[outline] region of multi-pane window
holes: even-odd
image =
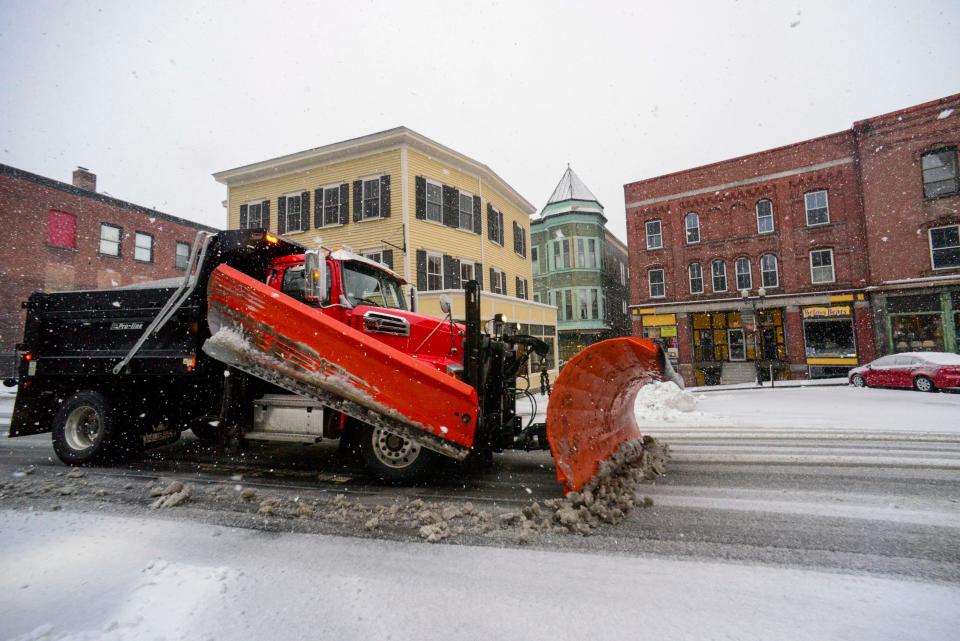
[[[285,200],[286,232],[294,232],[303,231],[302,218],[302,204],[301,193],[294,195],[286,195]],[[248,211],[248,219],[249,217],[249,209]]]
[[[340,190],[338,186],[323,189],[322,201],[323,211],[323,226],[330,226],[340,224]]]
[[[504,271],[496,268],[491,268],[491,292],[498,294],[506,294],[506,275]]]
[[[764,199],[757,202],[756,206],[757,226],[758,233],[769,233],[774,231],[773,205],[771,200]]]
[[[663,247],[662,238],[662,229],[660,220],[652,220],[646,222],[645,226],[646,234],[646,249],[657,249]]]
[[[527,283],[526,279],[522,277],[518,277],[516,284],[517,289],[516,293],[516,297],[522,299],[527,300]]]
[[[829,212],[827,190],[818,190],[820,191],[809,192],[805,194],[806,225],[811,226],[825,224],[829,223]]]
[[[618,261],[619,268],[620,274],[620,281],[621,285],[626,285],[626,269],[624,263]]]
[[[943,269],[960,267],[960,225],[948,226],[930,229],[929,233],[932,265],[934,269]]]
[[[443,288],[443,278],[442,255],[429,253],[427,255],[427,290],[439,290]]]
[[[153,236],[143,232],[135,232],[135,260],[143,262],[153,262]]]
[[[810,253],[811,279],[813,284],[826,283],[831,283],[835,281],[835,276],[833,260],[833,249],[821,249],[812,251]]]
[[[362,186],[362,220],[375,218],[379,218],[381,214],[380,209],[380,177],[364,180]]]
[[[737,288],[738,290],[751,289],[752,287],[752,277],[750,260],[746,257],[741,257],[736,260],[735,265]]]
[[[175,267],[181,270],[185,270],[188,266],[191,247],[189,243],[182,241],[176,241],[175,258]]]
[[[712,262],[712,288],[714,292],[722,292],[727,290],[725,263],[719,259]]]
[[[703,293],[704,289],[702,265],[699,263],[691,263],[688,268],[690,294],[698,294]]]
[[[924,194],[925,198],[933,198],[944,195],[954,194],[960,191],[960,180],[958,180],[957,147],[950,147],[936,150],[923,154],[921,159]]]
[[[535,246],[531,248],[531,255],[533,275],[539,275],[540,273],[539,248]]]
[[[516,253],[521,256],[526,257],[526,232],[524,227],[515,222],[513,224],[513,241],[515,254]]]
[[[469,231],[472,231],[474,226],[473,221],[474,212],[473,207],[473,196],[462,192],[459,195],[459,228]]]
[[[503,216],[502,212],[491,207],[489,211],[488,232],[489,239],[502,247],[504,243]]]
[[[569,239],[561,239],[552,241],[553,249],[553,267],[555,270],[570,269],[571,265],[570,246]]]
[[[603,300],[601,290],[597,288],[568,288],[548,291],[548,300],[551,305],[556,305],[558,312],[558,320],[565,321],[594,320],[603,320]]]
[[[599,265],[597,250],[596,239],[590,238],[576,238],[577,254],[577,267],[584,268],[597,268]]]
[[[47,244],[53,247],[58,247],[72,249],[76,249],[76,216],[70,213],[53,210],[48,211],[48,233]]]
[[[648,276],[649,294],[651,298],[659,298],[665,296],[665,290],[664,269],[652,269],[648,271]]]
[[[689,212],[685,217],[686,240],[687,244],[700,243],[700,223],[698,214],[694,212]]]
[[[364,257],[377,263],[383,264],[383,254],[382,250],[368,250],[360,253],[360,255]]]
[[[465,261],[460,261],[460,269],[461,283],[465,283],[472,280],[475,280],[475,265],[473,262]]]
[[[776,256],[770,254],[762,256],[760,260],[761,273],[762,277],[762,286],[765,288],[771,288],[778,287],[778,269]]]
[[[595,288],[581,288],[574,290],[574,294],[576,301],[576,320],[587,320],[600,319],[600,291]]]
[[[426,219],[436,222],[442,222],[442,186],[439,184],[428,182],[426,184]]]
[[[101,223],[100,232],[99,253],[103,255],[112,256],[120,256],[120,251],[121,229],[116,226],[104,223]]]
[[[265,227],[263,218],[262,201],[259,201],[255,203],[247,203],[247,215],[246,228],[251,229],[255,229]]]

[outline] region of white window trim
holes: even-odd
[[[646,249],[648,250],[663,249],[663,231],[662,220],[654,219],[653,220],[645,221],[645,237]],[[659,232],[657,235],[660,240],[660,244],[656,246],[651,246],[650,241],[651,235],[649,232],[648,224],[656,222],[659,226]]]
[[[520,291],[516,292],[518,298],[527,299],[528,291],[527,281],[523,276],[518,276],[518,280],[517,283],[523,285],[522,289],[523,291],[523,297],[520,296]]]
[[[823,248],[821,249],[816,249],[810,250],[808,256],[811,279],[811,284],[817,285],[822,284],[836,283],[836,267],[834,259],[834,253],[832,248]],[[821,252],[829,252],[831,260],[830,264],[831,270],[831,280],[818,281],[814,280],[813,273],[814,268],[812,258],[812,254]]]
[[[494,283],[491,283],[491,287],[490,291],[497,294],[506,295],[506,272],[496,267],[492,267],[494,278],[501,291],[494,290]]]
[[[477,280],[476,279],[477,274],[476,267],[477,262],[472,259],[459,258],[461,285],[463,284],[463,267],[466,265],[470,265],[472,269],[473,276],[473,280]]]
[[[690,263],[688,266],[688,287],[690,294],[703,294],[705,291],[703,273],[702,263]],[[698,265],[700,268],[700,279],[701,289],[698,291],[694,291],[692,288],[692,284],[694,279],[692,277],[691,269],[694,264]]]
[[[380,206],[380,198],[382,198],[380,182],[380,178],[386,174],[377,174],[377,175],[362,177],[358,179],[361,183],[361,194],[360,217],[359,223],[360,222],[379,220],[383,218]],[[366,182],[377,181],[378,189],[378,212],[377,216],[366,216],[365,213],[364,203],[366,199],[364,198]]]
[[[142,263],[155,263],[155,237],[147,232],[135,231],[134,234],[134,261]],[[137,252],[141,249],[149,249],[149,259],[144,260],[137,257]],[[149,239],[149,246],[145,248],[140,246],[139,241],[140,236]]]
[[[320,205],[321,213],[322,228],[330,228],[338,226],[341,226],[339,215],[340,208],[344,204],[340,202],[340,189],[341,183],[335,183],[337,184],[324,185],[319,188],[321,192],[321,201]],[[325,195],[328,190],[334,190],[337,194],[337,201],[338,205],[337,212],[337,222],[329,224],[326,223],[326,206]]]
[[[504,221],[502,211],[495,207],[492,207],[492,211],[497,219],[498,224],[497,228],[499,232],[498,236],[500,240],[487,238],[494,244],[500,247],[504,247]]]
[[[696,212],[690,211],[684,217],[684,221],[685,241],[687,245],[699,244],[702,238],[699,214]],[[691,228],[687,224],[687,219],[691,214],[696,216],[697,241],[689,241],[689,232]],[[661,238],[662,236],[662,227],[661,229]]]
[[[936,270],[942,270],[957,269],[957,266],[936,267],[933,258],[933,253],[934,249],[932,246],[932,232],[935,230],[951,228],[955,227],[958,228],[958,233],[960,233],[960,224],[954,224],[950,225],[944,225],[928,229],[928,245],[931,264],[931,269]]]
[[[749,257],[740,256],[734,260],[735,272],[735,278],[738,291],[744,289],[753,289],[752,270],[752,264]],[[740,263],[742,260],[746,260],[747,270],[744,275],[749,276],[749,285],[742,289],[739,282],[741,273],[738,268]]]
[[[434,220],[429,217],[429,208],[428,191],[426,186],[424,188],[424,221],[443,225],[443,184],[434,180],[429,179],[425,179],[425,185],[430,185],[440,188],[439,215],[439,220]]]
[[[515,235],[515,244],[514,251],[515,255],[526,258],[525,254],[517,250],[516,244],[519,237],[521,247],[526,245],[527,230],[521,225],[515,221],[513,221],[515,225],[514,229],[520,231],[520,235],[518,236]]]
[[[805,221],[807,227],[816,227],[830,224],[831,220],[830,215],[829,194],[827,189],[820,189],[804,193]],[[818,193],[825,193],[825,204],[827,219],[825,222],[811,224],[809,221],[809,209],[807,206],[806,199],[807,195],[815,194]]]
[[[302,223],[303,221],[303,210],[302,193],[307,190],[302,190],[298,191],[285,193],[281,196],[285,199],[284,208],[285,225],[286,233],[295,233],[304,231]],[[289,218],[290,214],[289,203],[289,199],[295,197],[300,200],[300,228],[296,229],[291,229],[289,226]]]
[[[710,262],[711,285],[711,289],[713,293],[727,292],[729,289],[729,281],[725,261],[715,259]],[[715,262],[720,262],[723,266],[723,271],[724,289],[717,290],[715,285],[715,276],[713,267]]]
[[[776,227],[774,214],[773,201],[767,198],[759,199],[755,206],[756,221],[757,225],[757,234],[768,234],[776,232]],[[760,229],[760,221],[761,217],[759,211],[759,204],[762,202],[770,202],[770,218],[772,226],[770,230],[764,231]],[[828,212],[828,218],[829,216],[829,210]]]
[[[122,227],[109,223],[100,222],[100,233],[97,246],[99,255],[113,257],[120,257],[122,252],[122,246],[123,234]],[[106,253],[101,251],[102,245],[104,241],[103,231],[106,226],[117,231],[117,240],[115,241],[106,238],[106,242],[111,243],[116,243],[116,253]]]
[[[561,271],[574,269],[573,262],[573,254],[576,248],[569,243],[571,239],[567,237],[556,239],[550,241],[550,253],[549,258],[553,263],[551,271]],[[564,242],[568,248],[567,257],[568,255],[568,266],[564,267],[557,264],[555,254],[553,247],[555,245],[560,246],[561,250],[559,254],[560,259],[562,260],[564,255],[563,248]]]
[[[473,233],[475,222],[474,223],[475,213],[473,207],[473,200],[474,196],[472,193],[458,190],[459,191],[458,198],[458,206],[457,211],[458,215],[457,224],[457,229]],[[470,204],[471,228],[466,228],[461,226],[462,214],[461,199],[465,197],[469,198]]]
[[[760,256],[760,267],[761,285],[765,288],[779,288],[779,262],[777,256],[773,254],[766,254]],[[774,269],[773,271],[777,281],[771,285],[764,284],[764,278],[763,259],[765,256],[769,256],[773,258],[774,262]]]
[[[443,254],[439,252],[425,251],[426,258],[425,267],[425,273],[427,289],[423,291],[438,291],[444,288]],[[440,280],[440,286],[436,289],[429,289],[429,283],[431,274],[429,270],[430,258],[435,258],[439,260],[440,270],[438,275]]]
[[[650,298],[666,298],[666,293],[665,270],[662,268],[657,268],[648,270],[648,292]],[[663,287],[663,294],[659,295],[654,295],[652,287],[653,285],[652,280],[650,277],[653,272],[660,272],[662,276],[661,283]]]
[[[175,241],[175,250],[174,254],[175,262],[174,269],[186,270],[189,265],[189,261],[192,248],[191,242],[177,240],[179,241]],[[186,247],[187,251],[185,255],[185,263],[183,267],[178,266],[179,248],[182,246]]]
[[[260,216],[259,223],[256,227],[262,227],[263,219],[263,206],[264,199],[258,199],[242,203],[242,205],[247,207],[248,214],[247,225],[246,229],[251,229],[249,215],[250,209],[252,206],[256,206],[260,207]]]

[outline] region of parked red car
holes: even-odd
[[[882,357],[862,366],[850,370],[848,377],[849,383],[857,387],[885,387],[912,388],[925,392],[931,392],[943,389],[960,389],[960,354],[940,352],[906,352]]]

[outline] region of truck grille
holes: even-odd
[[[409,322],[404,318],[380,312],[368,311],[363,316],[365,330],[369,332],[383,333],[401,336],[410,336],[410,330]]]

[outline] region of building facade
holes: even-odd
[[[607,230],[603,207],[578,176],[568,167],[540,215],[531,224],[531,255],[533,263],[534,299],[552,305],[557,309],[559,361],[564,363],[583,348],[599,340],[629,334],[627,247]]]
[[[529,245],[529,217],[536,209],[489,167],[403,126],[390,130],[216,173],[214,178],[227,186],[228,228],[264,227],[309,247],[349,246],[353,251],[386,264],[415,287],[418,312],[441,317],[440,296],[448,293],[456,320],[464,318],[463,282],[477,279],[483,291],[481,316],[487,321],[500,314],[519,331],[544,338],[556,350],[556,309],[531,299],[533,279]]]
[[[636,275],[632,313],[635,334],[657,338],[676,332],[679,370],[689,384],[752,381],[759,371],[784,378],[836,376],[883,353],[928,350],[956,351],[957,285],[960,280],[960,241],[958,237],[957,156],[959,95],[856,123],[850,130],[734,159],[625,185],[631,265]]]
[[[82,167],[74,171],[72,185],[4,165],[0,165],[0,219],[8,239],[8,250],[0,254],[0,373],[5,376],[13,373],[15,365],[15,344],[21,340],[24,315],[21,305],[33,292],[112,287],[183,275],[197,231],[217,231],[212,228],[96,192],[96,175]]]

